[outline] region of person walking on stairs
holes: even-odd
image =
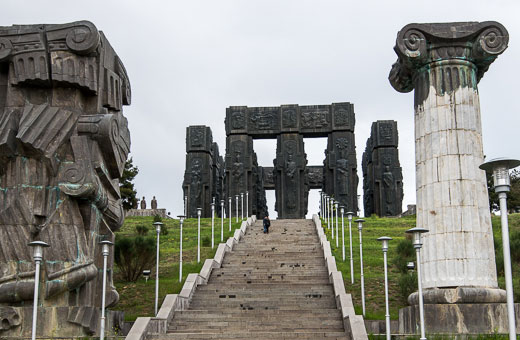
[[[264,233],[268,233],[269,231],[270,224],[270,220],[268,216],[265,216],[263,220],[263,223]]]

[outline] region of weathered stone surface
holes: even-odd
[[[222,158],[219,153],[218,144],[213,142],[211,129],[206,126],[189,126],[186,130],[186,164],[183,185],[184,196],[188,198],[187,203],[187,217],[197,217],[197,208],[202,208],[201,216],[206,218],[211,217],[211,203],[215,200],[217,203],[222,195],[222,183],[224,174]],[[215,211],[219,214],[219,208]]]
[[[367,141],[365,152],[363,153],[362,166],[363,171],[364,211],[365,216],[376,214],[381,217],[384,216],[396,216],[402,213],[403,187],[403,183],[402,170],[400,166],[397,147],[398,143],[397,122],[393,121],[377,121],[372,124],[371,135]]]
[[[487,334],[508,333],[508,328],[507,305],[504,303],[477,303],[471,304],[464,303],[460,304],[425,304],[424,309],[425,329],[427,333]],[[414,305],[399,310],[399,333],[404,334],[415,334],[419,326],[419,305]],[[516,332],[520,333],[520,304],[515,304],[516,326],[517,324]]]
[[[469,286],[496,289],[497,285],[494,250],[485,173],[477,168],[483,161],[483,155],[479,98],[477,84],[492,62],[507,48],[508,34],[504,27],[497,22],[469,23],[418,24],[407,25],[398,33],[395,50],[399,57],[390,74],[390,82],[399,92],[408,92],[415,89],[415,121],[417,204],[417,226],[430,230],[424,236],[424,250],[422,256],[424,289],[435,288]]]
[[[328,105],[311,105],[307,106],[291,105],[283,105],[279,107],[261,107],[231,106],[226,111],[226,132],[227,136],[226,163],[226,195],[233,198],[238,194],[248,191],[253,194],[253,213],[259,216],[263,215],[263,206],[260,202],[265,195],[265,189],[275,189],[277,200],[275,205],[279,218],[303,218],[307,210],[308,190],[320,188],[337,199],[350,210],[357,211],[357,173],[354,137],[355,118],[353,104],[345,102]],[[317,166],[307,167],[302,139],[308,137],[328,137],[327,159],[323,167]],[[274,168],[266,167],[259,171],[251,141],[256,138],[260,139],[277,138],[277,156]],[[296,153],[287,153],[287,144],[291,138],[298,146],[293,148]],[[298,170],[293,172],[288,166],[292,167],[296,166]],[[263,172],[261,183],[258,172]],[[291,190],[286,186],[291,183]],[[295,177],[289,180],[294,172]]]
[[[130,104],[131,94],[129,79],[122,63],[103,34],[90,22],[82,21],[60,25],[18,25],[0,28],[0,246],[0,308],[3,313],[13,305],[28,306],[19,310],[19,325],[12,317],[7,330],[0,331],[2,335],[30,335],[30,313],[33,296],[34,265],[31,248],[26,245],[31,241],[41,239],[51,246],[45,249],[42,267],[41,313],[39,321],[45,323],[43,329],[61,334],[81,335],[94,332],[100,324],[97,315],[101,302],[102,266],[103,262],[99,242],[104,239],[113,240],[115,231],[122,225],[124,216],[120,198],[119,182],[130,147],[130,136],[127,121],[122,112],[122,106]],[[109,257],[107,306],[114,306],[118,300],[118,294],[112,284],[112,258]],[[88,311],[77,326],[68,316],[75,307]],[[42,331],[39,335],[51,335]]]

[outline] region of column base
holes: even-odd
[[[450,334],[490,334],[497,333],[508,334],[507,304],[503,303],[458,303],[456,304],[425,304],[424,308],[425,330],[427,334],[447,333]],[[399,333],[404,334],[420,334],[420,328],[419,305],[413,305],[399,310]],[[520,333],[520,304],[515,304],[516,328],[517,333]]]
[[[423,300],[425,304],[451,304],[468,303],[472,304],[489,303],[505,303],[507,300],[506,291],[498,288],[480,287],[468,287],[460,286],[462,287],[450,288],[432,288],[423,290]],[[408,298],[408,303],[411,305],[418,305],[418,292],[413,292]]]
[[[99,335],[101,309],[94,307],[38,307],[37,332],[37,336],[58,336],[62,337]],[[30,337],[32,330],[32,307],[20,307],[0,306],[0,338],[5,337]],[[124,324],[124,312],[106,310],[106,324],[105,331],[107,335],[112,335],[122,329]]]

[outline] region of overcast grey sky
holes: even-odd
[[[484,152],[489,157],[507,156],[519,159],[518,136],[520,124],[519,102],[520,22],[520,1],[443,1],[395,1],[261,0],[111,1],[3,0],[0,15],[0,25],[50,23],[62,23],[80,20],[91,20],[105,34],[123,61],[130,77],[133,92],[132,105],[124,110],[129,122],[132,139],[131,155],[140,172],[135,182],[139,196],[156,196],[160,206],[177,215],[182,212],[182,182],[185,163],[185,127],[189,125],[209,125],[223,154],[225,150],[224,116],[226,107],[234,105],[261,106],[324,104],[346,101],[354,103],[356,115],[356,144],[360,184],[357,194],[362,194],[361,157],[373,120],[392,119],[398,121],[400,158],[404,177],[404,206],[415,202],[414,137],[413,132],[413,93],[403,94],[394,91],[387,79],[392,63],[397,59],[393,49],[398,30],[410,22],[500,21],[510,32],[509,48],[491,66],[479,84],[482,117]],[[260,165],[271,166],[275,153],[276,141],[254,141]],[[310,166],[322,164],[325,139],[306,140],[306,150]],[[317,212],[317,192],[311,192],[309,213]],[[274,192],[268,195],[270,212],[273,217]]]

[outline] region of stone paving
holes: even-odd
[[[337,309],[333,288],[329,281],[322,250],[314,226],[310,220],[277,220],[272,222],[269,234],[264,234],[261,220],[248,228],[248,232],[232,252],[226,254],[221,267],[213,269],[207,285],[198,286],[188,310],[177,312],[169,325],[167,334],[152,337],[152,339],[286,339],[347,339],[340,310]]]

